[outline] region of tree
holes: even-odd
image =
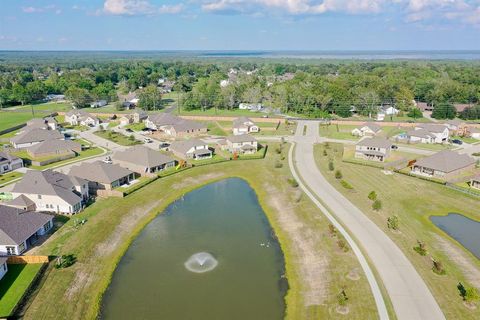
[[[345,290],[346,289],[342,289],[342,290],[337,296],[337,301],[339,305],[343,307],[347,305],[349,299]]]
[[[365,91],[359,94],[359,102],[360,104],[358,109],[360,114],[367,116],[370,118],[375,114],[375,116],[378,111],[378,105],[380,100],[379,99],[378,94],[374,91],[369,90],[371,91]]]
[[[74,107],[78,108],[82,108],[88,105],[88,103],[92,100],[90,96],[89,91],[86,89],[75,87],[73,87],[68,89],[65,93],[66,98],[71,101]]]
[[[334,168],[334,163],[331,161],[330,160],[328,164],[328,168],[330,171],[334,171],[335,167]]]
[[[443,103],[441,104],[437,104],[434,108],[432,113],[432,117],[436,119],[454,119],[456,116],[456,109],[452,104],[448,103]]]
[[[375,191],[371,191],[368,195],[368,199],[373,200],[371,201],[375,201],[377,199],[377,195]]]
[[[158,110],[161,106],[162,96],[160,92],[156,86],[154,85],[148,85],[148,86],[142,89],[139,95],[139,107],[143,109],[144,110]]]
[[[382,204],[381,200],[378,200],[378,199],[374,201],[372,205],[373,210],[377,211],[381,210],[382,206]]]
[[[418,119],[423,117],[423,115],[420,109],[416,108],[412,108],[407,114],[407,116],[411,118]]]
[[[12,89],[12,96],[13,100],[14,100],[21,103],[21,105],[24,105],[30,101],[30,99],[31,99],[29,94],[25,87],[17,83],[17,84],[14,85]]]
[[[341,171],[340,170],[336,170],[335,174],[335,178],[338,179],[342,179],[343,176]]]
[[[398,216],[394,215],[395,216],[388,217],[387,220],[387,227],[392,230],[398,230],[399,228],[399,220]]]
[[[407,87],[405,86],[401,86],[395,95],[395,99],[396,105],[398,109],[403,111],[407,111],[413,106],[414,96],[413,92]]]

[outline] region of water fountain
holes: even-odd
[[[184,264],[187,270],[196,273],[203,273],[211,271],[217,267],[218,262],[213,255],[207,252],[200,252],[192,255]]]

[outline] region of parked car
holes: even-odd
[[[392,150],[398,150],[399,147],[396,145],[392,145],[391,149],[392,147]]]
[[[454,139],[450,142],[453,144],[462,145],[463,143],[463,141],[458,139]]]
[[[126,132],[133,133],[134,131],[132,129],[128,128],[127,127]]]
[[[154,141],[152,139],[148,138],[144,138],[144,143],[151,143]]]
[[[161,151],[162,150],[167,150],[170,145],[170,143],[165,142],[161,142],[159,147]]]
[[[103,161],[103,162],[108,164],[112,164],[113,162],[110,156],[106,156],[104,160]]]

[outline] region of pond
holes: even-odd
[[[233,178],[213,183],[189,193],[169,206],[164,213],[157,216],[140,234],[133,242],[120,262],[113,276],[112,281],[104,296],[101,315],[105,319],[283,319],[285,310],[284,299],[288,284],[284,278],[284,259],[278,243],[253,190],[244,180]]]
[[[430,219],[435,225],[444,231],[460,243],[480,260],[480,222],[471,219],[456,213],[450,213],[446,216],[431,216]]]

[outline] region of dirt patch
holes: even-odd
[[[75,269],[75,274],[74,278],[65,292],[65,297],[69,300],[75,298],[78,292],[87,287],[91,285],[96,278],[95,274],[86,271],[86,267],[80,263],[76,263],[74,267]]]
[[[317,249],[321,242],[321,234],[302,222],[300,218],[295,214],[294,206],[281,196],[282,193],[277,190],[269,184],[264,184],[264,188],[268,191],[269,197],[269,205],[274,208],[277,215],[275,218],[283,232],[287,234],[292,243],[292,247],[289,251],[293,253],[291,257],[295,260],[294,264],[299,266],[298,275],[301,281],[305,306],[320,305],[327,299],[328,273],[328,269],[329,259]]]
[[[471,285],[475,286],[476,288],[480,290],[480,269],[472,262],[470,257],[459,248],[452,244],[447,240],[436,234],[434,236],[440,246],[442,251],[454,262],[458,265],[463,272],[464,275]]]
[[[185,188],[192,185],[200,184],[213,179],[219,178],[223,176],[223,173],[208,173],[194,178],[188,177],[190,178],[186,178],[179,182],[172,185],[172,188],[177,190],[180,189]]]
[[[354,281],[358,281],[360,278],[360,273],[358,269],[356,268],[354,268],[348,273],[346,277],[351,280]]]

